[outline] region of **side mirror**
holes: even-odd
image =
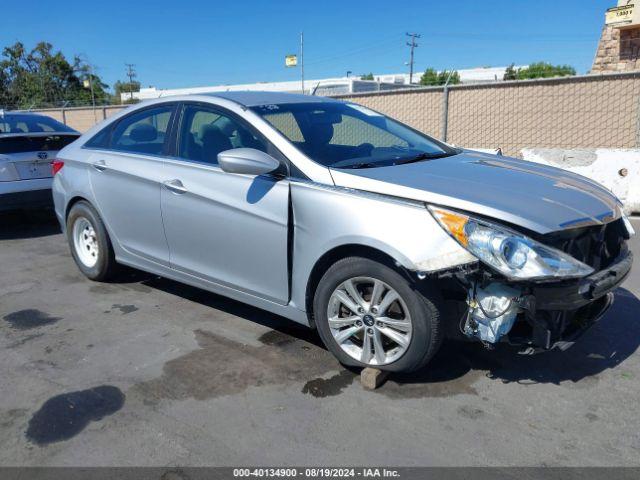
[[[219,164],[223,171],[230,173],[256,175],[260,175],[271,172],[279,168],[280,162],[268,154],[256,149],[248,148],[237,148],[220,152],[217,157]]]

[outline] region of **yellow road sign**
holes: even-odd
[[[285,58],[285,66],[288,67],[293,67],[297,66],[297,57],[294,53],[294,55],[286,55]]]

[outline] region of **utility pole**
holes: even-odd
[[[302,94],[306,93],[305,92],[304,81],[304,35],[302,31],[300,34],[300,51],[301,73],[301,86]]]
[[[414,49],[419,46],[416,42],[416,38],[421,38],[421,35],[414,33],[408,33],[407,31],[406,36],[411,37],[411,42],[407,42],[406,45],[411,47],[410,50],[410,63],[409,61],[410,69],[410,74],[409,83],[412,84],[413,71],[414,67]]]
[[[83,82],[84,89],[85,88],[89,87],[91,96],[92,107],[94,119],[94,123],[97,123],[96,108],[94,86],[94,67],[86,54],[82,53],[77,56],[77,69],[85,78]],[[78,62],[85,62],[83,64]]]
[[[129,86],[130,100],[134,99],[133,98],[133,80],[137,75],[134,68],[135,64],[124,63],[127,68],[127,72],[126,74],[129,78]]]
[[[88,62],[89,72],[89,82],[92,101],[92,105],[94,120],[95,123],[97,123],[95,104],[95,99],[93,83],[93,79],[94,75],[93,70],[93,65],[89,63]]]

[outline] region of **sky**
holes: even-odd
[[[415,71],[423,71],[426,67],[459,69],[487,66],[523,65],[538,61],[573,65],[580,74],[589,71],[597,46],[606,8],[616,5],[616,0],[474,0],[339,1],[177,0],[91,2],[71,0],[55,2],[49,0],[5,1],[0,12],[0,48],[21,40],[29,49],[39,41],[47,41],[71,59],[74,54],[81,54],[97,67],[97,72],[109,86],[117,80],[126,80],[124,63],[134,63],[142,87],[173,88],[300,79],[300,69],[284,67],[284,55],[298,52],[300,31],[304,32],[305,77],[309,79],[343,76],[350,70],[354,75],[408,72],[409,49],[405,32],[421,33],[415,53]]]

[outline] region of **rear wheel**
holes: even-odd
[[[116,271],[117,266],[112,246],[106,230],[103,223],[95,209],[87,201],[80,201],[72,206],[67,219],[67,235],[72,255],[77,265],[84,275],[93,280],[102,281],[112,278]]]
[[[427,363],[439,348],[442,338],[440,322],[439,296],[435,293],[420,293],[398,272],[380,263],[365,258],[351,257],[339,261],[329,268],[321,280],[314,299],[314,311],[317,327],[325,344],[344,365],[364,367],[368,366],[393,371],[409,371],[418,369]]]

